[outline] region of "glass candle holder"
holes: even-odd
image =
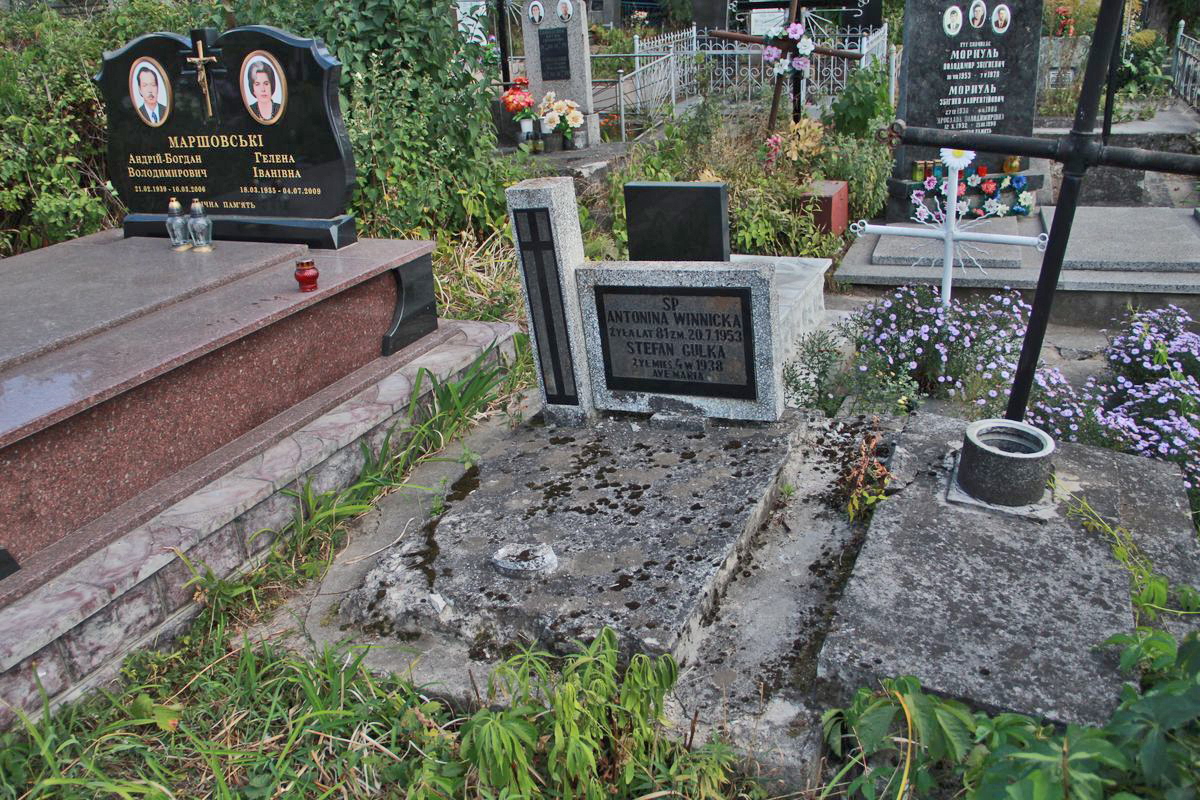
[[[921,181],[924,177],[924,161],[914,161],[912,171],[912,181]]]
[[[982,178],[986,177],[988,173],[988,169],[986,165],[980,164],[977,168],[977,175]]]
[[[928,161],[923,162],[924,167],[923,172],[924,178],[928,178],[933,176],[933,171],[932,162]]]
[[[169,202],[166,223],[167,230],[172,249],[179,252],[191,249],[192,245],[186,218],[181,205],[175,197],[171,197]]]
[[[1019,172],[1021,168],[1020,160],[1020,156],[1010,156],[1005,159],[1003,166],[1004,172],[1010,174]]]
[[[944,165],[938,163],[933,166],[933,177],[937,179],[944,177],[945,171]]]
[[[212,226],[211,221],[205,212],[204,208],[200,201],[194,198],[190,208],[190,215],[188,221],[188,228],[192,239],[193,249],[197,252],[212,252]]]

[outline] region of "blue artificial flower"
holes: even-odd
[[[1014,175],[1011,180],[1012,188],[1017,191],[1024,189],[1027,184],[1027,178],[1022,175]]]

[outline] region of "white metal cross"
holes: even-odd
[[[914,216],[914,221],[924,224],[924,228],[905,228],[871,224],[861,219],[849,227],[857,237],[865,234],[890,235],[939,240],[944,241],[941,293],[942,306],[948,309],[951,299],[952,275],[956,254],[965,271],[967,258],[977,267],[982,268],[965,243],[971,242],[1025,246],[1032,246],[1044,252],[1048,242],[1048,235],[1043,233],[1035,237],[973,232],[971,228],[983,221],[996,215],[996,211],[990,211],[968,223],[960,226],[958,220],[958,190],[960,173],[976,155],[971,151],[941,148],[941,161],[948,171],[944,195],[947,200],[944,210],[939,203],[937,213],[922,215],[926,217],[932,216],[938,223],[933,224],[919,216]],[[937,258],[930,260],[936,264]]]

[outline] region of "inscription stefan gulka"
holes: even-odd
[[[741,394],[753,390],[752,359],[748,294],[738,289],[689,289],[641,287],[596,287],[597,309],[602,325],[602,345],[610,388],[638,389],[642,381],[649,381],[661,386],[663,381],[679,383],[666,390],[682,394],[713,393],[723,387]]]

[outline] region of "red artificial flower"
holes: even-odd
[[[982,184],[981,189],[984,194],[991,195],[995,193],[997,188],[997,183],[993,180],[987,180]]]

